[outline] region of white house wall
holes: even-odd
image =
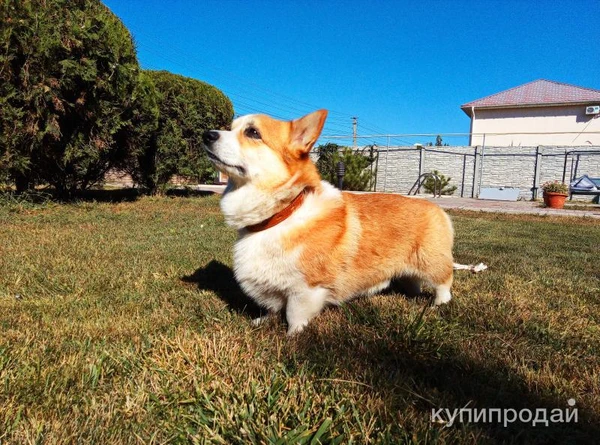
[[[500,109],[475,109],[475,117],[472,123],[472,133],[471,146],[484,145],[483,133],[485,135],[485,146],[536,146],[540,145],[581,146],[600,145],[600,115],[585,115],[585,105],[570,106]]]

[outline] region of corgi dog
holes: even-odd
[[[320,110],[293,121],[279,121],[264,115],[248,115],[235,119],[229,131],[210,130],[203,134],[204,150],[217,169],[228,175],[229,180],[220,204],[226,223],[237,230],[239,236],[234,248],[234,274],[244,292],[268,311],[268,315],[255,320],[256,325],[270,315],[285,311],[289,335],[300,332],[328,304],[336,305],[358,296],[376,294],[389,286],[393,278],[408,278],[418,293],[423,282],[432,285],[435,291],[434,305],[450,302],[453,277],[453,227],[450,219],[440,207],[425,200],[389,194],[360,194],[340,191],[321,178],[309,154],[320,135],[327,115],[327,110]]]

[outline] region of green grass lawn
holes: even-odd
[[[593,220],[451,212],[456,229],[455,259],[462,263],[487,262],[489,270],[479,275],[456,272],[452,303],[434,310],[426,298],[409,299],[395,294],[356,300],[344,307],[325,310],[299,337],[286,339],[284,321],[275,320],[257,329],[251,326],[250,317],[254,310],[234,282],[230,266],[235,233],[224,225],[215,196],[188,198],[142,198],[130,202],[33,205],[13,202],[0,206],[0,444],[9,443],[357,443],[598,443],[600,416],[600,224]],[[442,422],[432,422],[432,409],[563,409],[575,398],[579,421],[534,426],[530,423],[456,422],[449,428]]]

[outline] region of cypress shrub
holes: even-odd
[[[440,181],[439,185],[441,194],[444,195],[451,195],[457,190],[457,186],[453,185],[450,185],[451,177],[447,177],[439,172],[438,170],[434,170],[430,173],[437,175]],[[427,177],[423,183],[423,187],[426,193],[435,194],[436,183],[435,179],[431,177]]]
[[[146,91],[138,87],[139,67],[131,35],[119,19],[98,0],[4,0],[0,5],[0,110],[0,165],[21,192],[40,183],[53,185],[59,194],[65,196],[78,189],[85,189],[101,181],[106,171],[125,160],[129,143],[127,138],[135,124],[134,100]]]
[[[202,135],[205,130],[224,128],[230,124],[233,117],[233,108],[231,102],[220,90],[206,83],[164,71],[144,71],[155,88],[158,111],[158,127],[147,135],[147,143],[139,145],[130,160],[128,170],[136,182],[153,193],[161,191],[175,174],[190,178],[198,182],[205,182],[214,179],[215,172],[202,147]]]

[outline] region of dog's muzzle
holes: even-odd
[[[229,163],[225,161],[219,156],[215,152],[215,147],[212,145],[220,139],[220,132],[213,130],[208,130],[203,133],[202,138],[204,145],[204,150],[209,158],[215,165],[219,170],[223,170],[224,167],[228,167],[230,169],[236,169],[238,176],[246,176],[246,168],[241,165],[236,165]],[[228,173],[229,174],[233,173],[230,170]]]
[[[204,132],[202,137],[203,141],[206,145],[210,145],[215,142],[219,139],[219,134],[217,131],[209,130]]]

